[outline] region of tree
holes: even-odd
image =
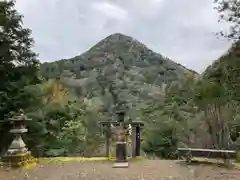
[[[176,158],[177,146],[179,138],[176,130],[178,125],[177,126],[177,122],[173,119],[171,119],[167,116],[165,116],[160,112],[162,111],[155,111],[153,116],[154,120],[153,122],[148,122],[146,125],[146,133],[142,148],[147,154],[152,155],[156,155],[157,157],[166,158]]]
[[[229,38],[230,40],[234,40],[235,42],[226,55],[221,57],[218,61],[220,62],[216,63],[213,64],[217,65],[215,70],[214,71],[214,75],[222,76],[217,78],[221,80],[221,83],[223,83],[228,86],[228,90],[232,95],[232,99],[236,98],[238,101],[240,98],[239,90],[240,84],[240,60],[239,62],[240,54],[240,4],[240,0],[215,0],[215,3],[217,3],[217,7],[216,8],[218,11],[220,15],[220,20],[224,20],[230,24],[230,28],[228,32],[223,32],[217,33],[221,36]]]
[[[39,63],[36,58],[37,56],[32,50],[33,44],[33,40],[30,36],[31,30],[23,27],[22,18],[24,17],[21,15],[14,9],[15,1],[0,1],[0,27],[1,25],[0,34],[0,80],[1,84],[0,89],[0,119],[1,121],[5,120],[10,111],[17,111],[21,108],[25,109],[27,106],[31,106],[26,101],[28,98],[29,94],[26,94],[23,90],[25,86],[39,82],[40,80],[38,73],[39,71]],[[8,122],[1,122],[0,125],[0,151],[10,142],[8,133],[9,129]]]
[[[85,104],[81,97],[77,96],[68,89],[61,85],[59,80],[50,79],[38,84],[25,87],[25,92],[34,95],[30,100],[33,106],[26,109],[26,112],[29,118],[34,119],[28,123],[29,131],[25,138],[25,140],[33,155],[38,156],[47,156],[80,155],[90,155],[98,150],[100,143],[101,145],[98,123],[99,116],[96,113],[94,108],[89,108],[90,104]]]
[[[229,38],[229,39],[238,40],[240,39],[240,0],[215,0],[215,3],[217,3],[217,7],[216,8],[220,14],[220,20],[223,20],[229,23],[230,23],[230,31],[226,33],[224,32],[222,32],[218,33],[222,36]]]
[[[228,101],[228,98],[224,86],[212,80],[204,80],[200,82],[199,83],[196,87],[196,90],[195,101],[198,105],[200,109],[202,109],[205,115],[205,123],[208,129],[208,132],[211,138],[211,143],[214,149],[215,148],[220,149],[229,148],[230,140],[230,133],[228,124],[228,120],[224,117],[224,112],[226,112],[226,105]]]
[[[4,0],[3,2],[2,0],[0,3],[0,23],[1,29],[3,27],[6,21],[6,16],[4,12],[5,4]]]
[[[195,93],[194,90],[196,85],[199,80],[199,78],[193,74],[189,74],[184,78],[182,78],[177,81],[171,83],[171,84],[167,86],[164,99],[164,107],[163,105],[164,114],[168,116],[170,118],[179,123],[179,125],[177,129],[177,132],[179,136],[179,143],[189,146],[189,147],[199,145],[199,141],[198,143],[195,138],[196,138],[197,131],[196,127],[198,127],[199,123],[199,111],[193,99]]]
[[[227,94],[226,94],[229,99],[229,100],[240,101],[240,42],[235,42],[225,55],[221,57],[217,60],[210,66],[207,69],[203,75],[204,79],[210,79],[220,84],[224,87]]]

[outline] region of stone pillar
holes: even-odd
[[[136,136],[137,138],[136,133],[136,126],[132,126],[132,157],[136,157]]]
[[[116,162],[127,162],[127,147],[126,142],[116,142]]]

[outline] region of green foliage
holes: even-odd
[[[59,77],[61,83],[73,93],[77,94],[77,96],[83,98],[86,109],[92,112],[92,114],[97,114],[100,112],[104,120],[114,118],[116,109],[121,106],[126,108],[127,115],[132,117],[133,120],[140,119],[148,122],[148,115],[142,113],[141,105],[149,107],[149,109],[156,104],[163,103],[164,95],[164,85],[181,78],[181,77],[185,77],[186,71],[190,74],[197,74],[180,65],[176,64],[171,60],[153,52],[144,45],[130,37],[120,34],[113,34],[101,41],[82,55],[69,59],[62,60],[50,63],[45,63],[41,65],[41,74],[47,78],[52,78]],[[85,122],[92,123],[91,128],[86,129],[89,135],[91,130],[92,141],[100,138],[93,135],[100,131],[99,130],[96,125],[96,120],[89,121],[93,118],[90,118]],[[160,105],[156,105],[152,111],[155,112]],[[81,147],[89,147],[89,145],[81,144]]]
[[[41,66],[41,74],[47,78],[54,78],[59,76],[64,85],[72,89],[80,95],[89,98],[97,97],[101,99],[111,96],[112,103],[121,100],[126,102],[135,106],[137,102],[144,100],[154,102],[161,92],[161,86],[185,76],[186,71],[192,74],[197,74],[189,70],[182,66],[178,65],[169,59],[164,57],[159,54],[155,53],[139,42],[130,37],[120,34],[112,34],[101,41],[81,55],[70,59],[66,59],[49,63],[43,63]]]
[[[217,60],[210,66],[207,69],[203,75],[204,79],[210,79],[215,82],[216,82],[222,86],[225,90],[225,94],[229,99],[230,100],[235,100],[239,101],[240,99],[240,53],[239,42],[237,42],[233,44],[233,45],[224,56],[221,57]]]
[[[22,23],[22,17],[14,8],[15,1],[0,1],[0,21],[1,25],[0,38],[0,80],[1,84],[0,89],[0,135],[0,153],[11,141],[11,136],[8,132],[10,128],[8,122],[4,122],[10,111],[17,111],[21,108],[25,109],[29,105],[27,101],[30,95],[24,91],[24,87],[28,85],[33,84],[40,82],[39,75],[38,76],[39,68],[39,63],[36,59],[36,55],[31,49],[33,45],[33,40],[30,36],[31,31],[29,29],[23,28]]]
[[[240,152],[238,151],[237,150],[236,160],[239,164],[240,161]]]
[[[208,80],[202,80],[196,85],[195,92],[195,101],[201,108],[201,106],[205,107],[207,104],[211,104],[215,103],[222,104],[226,103],[226,94],[224,86],[216,82]]]
[[[239,76],[239,66],[239,44],[238,42],[233,45],[225,55],[221,57],[217,60],[210,66],[206,70],[203,74],[202,80],[196,85],[195,90],[195,94],[194,98],[195,102],[204,113],[206,117],[205,118],[205,122],[208,128],[208,132],[212,138],[212,144],[217,148],[229,148],[229,146],[236,148],[236,142],[232,142],[239,138],[239,124],[240,122],[238,117],[239,111]]]
[[[143,106],[140,111],[142,115],[141,119],[145,121],[147,124],[144,135],[144,143],[143,148],[145,152],[149,154],[153,154],[159,157],[166,158],[176,158],[176,151],[178,144],[183,141],[185,142],[191,132],[191,129],[197,126],[197,122],[195,119],[197,115],[198,111],[196,106],[193,101],[195,85],[197,81],[196,77],[191,75],[185,77],[178,81],[175,81],[168,85],[165,90],[165,94],[163,102],[157,102],[153,105]]]
[[[240,34],[239,28],[240,28],[239,24],[240,18],[240,11],[239,7],[240,5],[240,1],[238,0],[227,0],[229,1],[221,0],[217,0],[213,1],[217,4],[216,8],[218,11],[220,15],[220,20],[222,20],[229,23],[230,25],[230,30],[226,35],[226,32],[221,31],[219,34],[230,39],[237,40],[239,40]]]
[[[142,146],[143,150],[148,154],[155,155],[162,158],[176,158],[176,153],[178,141],[178,137],[176,129],[177,127],[176,121],[172,120],[165,116],[158,116],[159,119],[147,125],[146,130],[145,140]]]
[[[32,150],[33,153],[38,156],[60,156],[77,154],[79,155],[83,154],[90,149],[93,151],[92,143],[96,151],[100,140],[100,136],[98,132],[97,134],[98,128],[97,119],[93,112],[89,111],[84,104],[82,104],[80,100],[72,94],[66,93],[67,90],[62,88],[58,83],[58,81],[49,80],[41,84],[35,85],[35,87],[28,88],[28,91],[34,93],[36,98],[33,102],[38,102],[37,106],[35,105],[36,110],[28,107],[28,116],[34,120],[29,124],[30,133],[26,137],[28,145]]]
[[[239,60],[239,43],[235,44],[226,55],[222,57],[206,70],[200,79],[198,74],[152,51],[142,44],[130,37],[120,34],[113,34],[101,41],[82,55],[50,63],[43,63],[40,67],[41,74],[45,79],[39,79],[39,65],[35,53],[31,51],[33,41],[30,37],[31,31],[22,27],[22,17],[14,8],[14,1],[0,2],[0,24],[3,30],[0,34],[0,67],[0,81],[2,85],[0,89],[0,116],[1,120],[0,125],[0,148],[6,148],[12,137],[8,133],[10,126],[9,122],[5,121],[9,112],[23,108],[32,121],[28,123],[29,131],[24,138],[35,156],[68,156],[73,155],[90,156],[100,150],[103,144],[98,123],[99,119],[114,119],[117,108],[123,108],[133,120],[138,119],[143,120],[146,125],[142,135],[144,141],[143,149],[146,153],[155,155],[164,158],[175,158],[177,146],[182,143],[188,146],[204,146],[208,143],[213,144],[220,148],[227,147],[231,142],[228,138],[230,134],[233,139],[237,140],[240,127],[239,108],[240,91],[239,86],[239,72],[240,67]],[[204,143],[197,143],[201,138]]]
[[[61,129],[61,131],[57,137],[57,142],[61,148],[66,150],[65,151],[64,153],[69,155],[77,152],[79,153],[79,155],[87,149],[87,139],[86,134],[87,136],[87,130],[79,120],[78,121],[68,120]]]

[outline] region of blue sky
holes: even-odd
[[[226,25],[218,23],[218,14],[213,8],[213,3],[209,0],[66,0],[17,0],[16,7],[20,13],[24,15],[24,25],[32,30],[32,35],[35,40],[35,45],[34,49],[39,55],[39,59],[43,62],[48,61],[48,62],[65,58],[73,57],[82,53],[105,37],[113,33],[122,33],[133,37],[146,45],[151,49],[187,67],[195,70],[201,72],[217,58],[229,49],[230,43],[223,39],[217,39],[213,33],[217,32],[221,29],[226,27]]]

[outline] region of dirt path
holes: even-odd
[[[201,165],[195,166],[191,166],[181,165],[175,161],[159,160],[141,160],[143,161],[130,162],[129,168],[123,169],[112,168],[112,162],[103,161],[103,162],[98,161],[84,162],[65,162],[64,164],[56,163],[50,163],[40,164],[36,167],[32,169],[13,170],[7,171],[0,168],[0,180],[68,180],[235,180],[239,179],[240,175],[240,169],[234,169],[230,170],[214,166]]]

